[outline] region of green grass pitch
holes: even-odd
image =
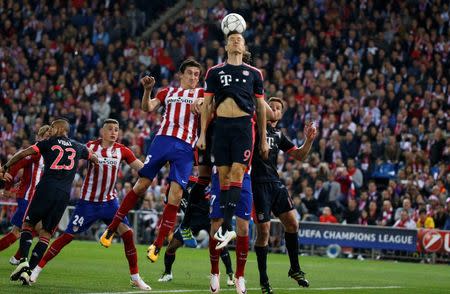
[[[450,267],[446,265],[431,265],[385,261],[364,261],[341,259],[330,259],[323,257],[301,257],[301,264],[311,284],[309,289],[299,288],[295,282],[287,277],[288,265],[288,256],[279,254],[268,254],[268,271],[272,286],[276,293],[392,293],[450,293]],[[129,286],[129,274],[122,244],[115,244],[106,250],[97,243],[84,241],[74,241],[62,251],[60,255],[50,262],[41,274],[37,283],[30,287],[25,287],[9,281],[9,276],[14,268],[7,262],[17,248],[18,243],[0,253],[0,293],[140,293]],[[173,269],[174,281],[167,283],[156,282],[164,268],[163,251],[157,263],[152,264],[145,258],[146,246],[138,246],[140,274],[156,293],[209,293],[209,257],[207,250],[179,249],[176,259]],[[248,293],[260,293],[255,252],[250,252],[246,270]],[[221,276],[222,293],[235,293],[234,288],[227,288],[225,274]],[[235,253],[231,252],[233,266],[235,266]],[[220,269],[224,271],[223,263]]]

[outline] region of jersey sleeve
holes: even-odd
[[[281,150],[286,153],[297,149],[297,146],[293,143],[283,134],[281,134],[281,136],[279,146],[280,150]]]
[[[123,155],[123,159],[128,163],[126,164],[131,164],[133,162],[137,159],[133,152],[128,148],[126,147],[122,147],[121,150]]]
[[[80,157],[82,159],[86,159],[87,161],[90,157],[90,152],[88,148],[84,145],[79,143]]]
[[[215,92],[218,88],[216,72],[212,69],[209,69],[206,74],[205,78],[205,82],[204,93],[207,94],[214,94]]]
[[[166,97],[168,93],[168,88],[164,88],[164,89],[159,90],[156,95],[155,98],[156,98],[162,102],[162,103],[164,102]]]
[[[264,98],[264,93],[263,76],[260,70],[255,69],[254,74],[255,75],[253,91],[256,98]]]

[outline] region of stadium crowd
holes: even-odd
[[[300,219],[357,224],[406,227],[413,220],[417,225],[450,229],[450,86],[449,82],[450,50],[449,7],[446,1],[395,1],[377,6],[375,1],[329,1],[323,0],[295,1],[222,1],[210,8],[205,0],[196,8],[190,1],[177,17],[170,19],[147,39],[136,38],[148,22],[146,15],[129,1],[84,1],[23,1],[22,5],[17,1],[0,1],[0,159],[2,163],[17,150],[31,145],[39,127],[56,117],[65,116],[71,121],[71,136],[82,142],[95,138],[102,120],[109,117],[119,119],[121,126],[121,142],[128,146],[142,159],[151,137],[161,124],[161,113],[148,114],[141,111],[139,77],[148,71],[156,78],[158,87],[177,84],[176,68],[185,57],[193,56],[207,68],[225,60],[223,35],[219,28],[221,18],[231,11],[242,14],[247,22],[246,41],[253,58],[252,63],[264,72],[266,97],[277,96],[285,100],[285,111],[281,123],[285,133],[299,146],[304,140],[302,130],[306,121],[314,121],[320,130],[311,155],[300,164],[283,155],[279,156],[279,171],[293,197]],[[166,190],[167,170],[163,170],[153,183],[142,206],[146,210],[162,211]],[[124,166],[117,184],[119,197],[123,197],[137,178],[137,174]],[[74,201],[80,196],[81,184],[87,168],[83,164],[73,186],[72,195]],[[155,225],[149,222],[148,229]]]

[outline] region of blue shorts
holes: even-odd
[[[17,202],[18,206],[11,220],[11,223],[15,226],[21,228],[23,223],[24,216],[28,206],[29,202],[29,201],[22,198],[21,199],[17,199]]]
[[[252,208],[252,196],[251,179],[250,175],[246,173],[242,183],[242,187],[241,196],[235,210],[235,216],[239,217],[246,220],[250,220],[251,216]],[[220,188],[218,172],[212,176],[211,190],[210,207],[210,213],[209,217],[213,219],[216,218],[223,218],[223,214],[220,208]]]
[[[139,176],[152,180],[167,162],[170,164],[169,181],[175,181],[184,189],[186,189],[192,170],[194,159],[194,155],[192,146],[185,142],[177,138],[171,136],[157,135],[149,148],[146,159],[144,163],[144,167],[139,171]]]
[[[105,224],[109,225],[119,207],[118,200],[114,199],[106,202],[92,202],[83,200],[79,200],[76,206],[65,232],[69,234],[76,234],[81,233],[89,229],[93,223],[98,220],[102,220]],[[128,226],[130,225],[126,216],[122,222]]]

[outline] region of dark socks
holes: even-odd
[[[290,263],[292,271],[296,272],[300,271],[300,267],[298,259],[298,252],[299,254],[298,247],[298,234],[296,233],[291,233],[285,232],[285,236],[286,246],[288,253],[290,261]]]
[[[268,246],[261,247],[257,246],[254,247],[257,257],[257,261],[260,278],[260,284],[263,285],[267,283],[269,281],[267,273],[267,264]]]

